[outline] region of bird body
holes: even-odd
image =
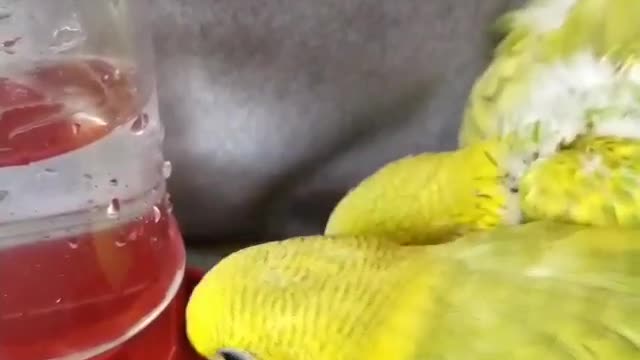
[[[212,358],[224,351],[249,354],[253,359],[266,360],[314,359],[318,360],[375,359],[437,360],[448,359],[578,359],[638,359],[640,353],[640,230],[543,222],[532,223],[471,234],[453,242],[437,245],[402,245],[382,239],[363,237],[305,237],[258,245],[234,253],[212,269],[194,291],[187,312],[189,338],[199,352]]]

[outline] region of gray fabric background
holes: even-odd
[[[487,28],[499,14],[523,1],[489,0],[153,0],[153,18],[158,67],[161,114],[167,128],[166,153],[176,169],[169,185],[177,214],[189,241],[206,243],[260,241],[320,232],[333,205],[350,187],[388,161],[412,153],[453,148],[456,144],[455,137],[465,99],[473,81],[488,61],[493,44]]]

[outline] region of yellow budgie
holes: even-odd
[[[301,360],[401,359],[406,360],[596,360],[640,360],[640,230],[617,227],[595,227],[547,222],[532,223],[480,232],[446,244],[426,246],[401,245],[373,238],[355,237],[308,237],[258,245],[232,254],[212,269],[195,289],[187,309],[187,334],[198,352],[210,359]]]
[[[366,179],[343,199],[333,211],[325,230],[326,235],[372,235],[380,237],[393,237],[398,243],[407,244],[444,242],[468,232],[489,229],[501,224],[516,224],[520,222],[520,214],[516,180],[519,169],[524,166],[524,162],[507,156],[503,144],[496,142],[487,142],[473,145],[457,151],[438,153],[428,153],[409,157],[393,162]]]
[[[440,154],[424,154],[390,164],[367,179],[342,200],[329,219],[325,234],[402,235],[403,242],[430,243],[453,239],[457,235],[498,225],[546,219],[580,224],[640,226],[640,57],[640,0],[538,0],[504,16],[499,23],[506,33],[493,61],[474,86],[460,131],[461,151]],[[493,157],[502,159],[498,166],[482,159],[483,148],[496,143]],[[499,175],[498,184],[487,181],[493,175]]]
[[[633,226],[640,223],[640,125],[640,72],[634,63],[634,45],[640,41],[640,0],[539,0],[504,17],[500,23],[508,32],[493,63],[474,87],[460,135],[460,150],[408,157],[387,165],[359,185],[344,198],[331,215],[324,236],[297,238],[254,246],[231,254],[208,272],[193,293],[186,310],[188,338],[200,354],[214,360],[389,360],[640,360],[640,229]]]
[[[505,15],[499,23],[505,35],[495,54],[493,62],[473,87],[460,133],[460,146],[466,146],[488,140],[507,141],[513,149],[530,154],[536,159],[520,178],[519,191],[524,219],[549,219],[587,224],[618,224],[626,226],[640,226],[640,0],[536,0],[525,7]]]

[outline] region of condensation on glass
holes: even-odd
[[[170,164],[163,159],[162,146],[164,131],[158,115],[151,36],[145,0],[94,1],[88,0],[0,0],[0,358],[16,360],[88,359],[120,344],[149,324],[172,298],[181,281],[184,268],[184,248],[165,190]]]

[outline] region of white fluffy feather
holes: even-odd
[[[614,65],[594,56],[591,52],[584,52],[564,61],[530,70],[535,72],[526,97],[518,104],[500,117],[500,128],[503,135],[515,132],[525,136],[532,133],[537,123],[541,132],[542,142],[537,149],[543,157],[554,152],[559,144],[574,140],[576,136],[586,131],[590,111],[601,109],[617,109],[621,115],[607,115],[606,119],[599,119],[593,123],[591,131],[597,135],[611,135],[640,139],[640,103],[637,97],[640,92],[640,79],[636,76],[637,68],[626,72],[619,72]]]
[[[558,28],[563,25],[569,13],[578,0],[539,0],[533,2],[526,8],[519,12],[516,16],[519,23],[525,26],[532,28],[538,32],[547,32]]]
[[[520,198],[518,194],[514,193],[508,192],[506,196],[506,202],[503,209],[503,222],[508,225],[515,225],[521,223],[522,219],[522,213],[521,209]]]

